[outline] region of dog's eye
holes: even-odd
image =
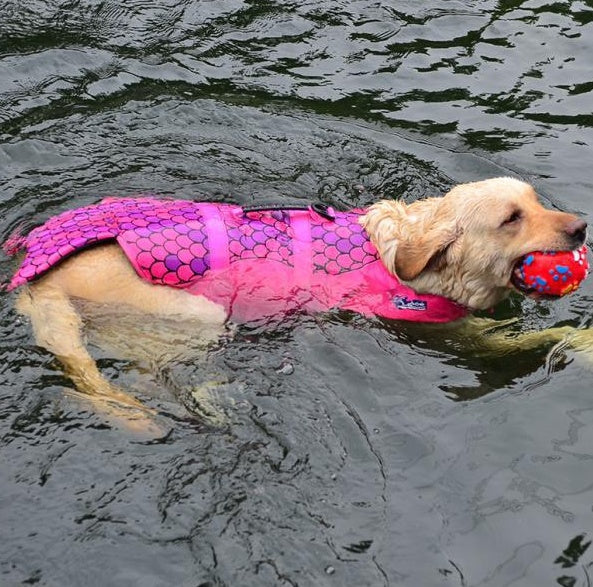
[[[515,210],[503,221],[501,226],[511,225],[517,222],[522,218],[522,214],[519,210]]]

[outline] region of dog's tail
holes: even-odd
[[[26,237],[22,234],[20,229],[18,227],[8,238],[2,245],[2,249],[4,253],[8,256],[13,256],[25,247],[26,241]]]
[[[26,245],[27,239],[22,233],[22,227],[19,227],[14,231],[2,245],[2,251],[8,256],[14,256],[24,249]],[[0,276],[0,291],[3,292],[12,289],[9,277],[2,272]]]

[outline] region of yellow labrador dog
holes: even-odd
[[[386,318],[440,322],[458,321],[483,333],[488,330],[486,324],[466,317],[474,311],[492,308],[513,290],[513,271],[520,257],[535,250],[576,250],[586,239],[586,222],[571,214],[543,208],[530,184],[506,176],[457,186],[442,197],[432,197],[410,203],[382,200],[367,209],[340,213],[323,206],[304,210],[244,210],[236,206],[147,199],[114,199],[55,217],[20,241],[27,254],[11,285],[19,288],[17,309],[30,318],[38,344],[55,353],[79,390],[94,396],[132,404],[136,402],[106,381],[84,345],[79,300],[96,303],[103,310],[171,317],[203,325],[206,337],[217,337],[229,319],[247,320],[291,310],[320,311],[336,307]],[[559,328],[523,335],[520,341],[504,335],[482,337],[484,346],[533,346],[562,339],[570,333],[570,328]]]

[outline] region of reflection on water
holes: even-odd
[[[197,336],[168,325],[168,346],[157,346],[152,324],[135,324],[142,336],[122,336],[116,320],[106,327],[99,315],[89,326],[91,345],[104,373],[158,410],[161,433],[144,436],[129,432],[125,417],[110,420],[71,391],[53,358],[33,344],[28,325],[12,311],[12,296],[4,293],[0,313],[2,388],[0,399],[1,492],[0,583],[10,585],[282,585],[588,585],[590,570],[591,484],[587,464],[591,457],[590,366],[577,353],[524,351],[509,357],[477,353],[466,340],[443,329],[396,325],[343,314],[290,318],[270,330],[256,324],[242,327],[225,343],[187,355]],[[591,65],[593,8],[589,2],[502,1],[358,2],[135,1],[115,2],[25,0],[0,4],[0,236],[3,240],[18,227],[27,228],[68,207],[96,202],[103,195],[145,192],[248,203],[317,199],[340,207],[365,206],[378,197],[414,198],[442,193],[454,183],[515,172],[534,182],[547,204],[590,217]],[[513,298],[495,311],[498,319],[521,318],[518,331],[565,324],[589,326],[593,285],[587,282],[578,294],[549,305]],[[202,408],[196,390],[211,383],[227,424],[212,427],[192,415]],[[5,258],[0,266],[7,276],[13,267]]]

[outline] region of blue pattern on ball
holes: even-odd
[[[546,278],[539,275],[526,277],[524,268],[533,264],[535,260],[535,256],[532,254],[528,254],[524,259],[519,269],[520,270],[521,278],[526,284],[533,288],[539,293],[545,293],[551,289]],[[567,282],[570,277],[572,277],[572,273],[569,267],[565,265],[558,264],[553,268],[549,269],[548,271],[553,281],[557,282],[558,281]],[[547,254],[554,254],[553,252],[551,253],[544,253]]]
[[[587,248],[583,245],[580,250],[570,251],[540,251],[526,254],[515,267],[513,271],[512,282],[520,291],[555,296],[563,296],[577,289],[581,281],[587,277],[589,267],[587,259]]]

